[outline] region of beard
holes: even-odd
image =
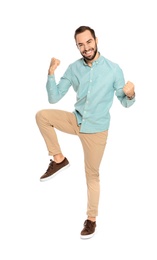
[[[94,59],[96,55],[98,50],[97,49],[97,45],[95,45],[95,51],[93,47],[92,50],[94,50],[94,52],[92,56],[90,57],[86,57],[85,54],[84,56],[82,52],[81,54],[82,56],[85,60],[90,61]]]

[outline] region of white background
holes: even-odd
[[[156,68],[157,52],[156,27],[157,21],[155,0],[131,1],[126,0],[94,1],[85,0],[75,1],[51,1],[45,0],[9,1],[5,0],[0,2],[0,116],[1,120],[0,135],[0,170],[1,174],[0,187],[0,236],[1,240],[0,259],[4,260],[17,259],[15,260],[53,259],[57,260],[68,259],[133,260],[146,259],[157,260],[157,255],[157,166],[156,149],[157,151],[156,101],[157,91]],[[101,187],[101,194],[98,220],[97,218],[98,234],[90,240],[84,241],[80,240],[79,235],[86,217],[86,187],[84,173],[82,148],[77,137],[57,132],[63,152],[70,162],[72,166],[63,174],[48,182],[42,183],[38,180],[48,167],[49,159],[45,144],[36,125],[35,115],[38,110],[45,108],[60,108],[72,112],[75,101],[75,94],[71,89],[61,101],[54,105],[48,104],[46,89],[47,72],[51,57],[56,57],[62,61],[56,72],[56,79],[59,80],[68,65],[80,57],[73,38],[75,29],[81,25],[89,25],[94,29],[98,38],[98,48],[102,55],[120,65],[123,70],[126,80],[134,82],[136,89],[136,103],[129,109],[123,108],[115,97],[111,112],[111,122],[107,146],[100,169]]]

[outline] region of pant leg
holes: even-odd
[[[74,114],[60,110],[48,109],[37,112],[36,116],[36,120],[40,131],[44,139],[47,146],[48,152],[49,150],[49,155],[53,155],[57,154],[61,152],[56,133],[54,129],[55,128],[61,131],[71,134],[78,135],[81,141],[83,147],[84,153],[84,158],[85,168],[87,187],[87,215],[91,217],[96,217],[98,214],[98,208],[100,191],[99,168],[104,151],[106,143],[107,137],[108,132],[106,131],[100,133],[92,134],[85,134],[79,132],[79,127],[77,124],[76,118]]]
[[[56,133],[54,128],[55,128],[66,133],[77,135],[73,125],[74,119],[75,121],[76,126],[77,126],[75,118],[75,115],[72,113],[60,110],[52,109],[44,109],[46,110],[41,110],[36,113],[36,120],[37,124],[46,144],[48,151],[49,155],[53,155],[52,156],[56,154],[61,153],[61,149],[59,144],[58,141]]]
[[[107,136],[109,131],[105,131],[103,132],[92,134],[79,134],[80,140],[81,140],[84,152],[84,159],[86,176],[87,188],[87,216],[94,217],[98,216],[98,209],[100,193],[100,188],[99,169],[100,165],[103,155],[106,144]]]

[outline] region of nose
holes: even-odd
[[[84,50],[88,50],[89,47],[88,44],[85,44],[84,46]]]

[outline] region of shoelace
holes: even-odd
[[[84,224],[85,229],[88,231],[92,230],[90,229],[93,228],[92,224],[88,221],[86,220]]]
[[[47,174],[49,170],[53,169],[54,162],[51,158],[50,160],[50,163],[48,168],[46,172]]]

